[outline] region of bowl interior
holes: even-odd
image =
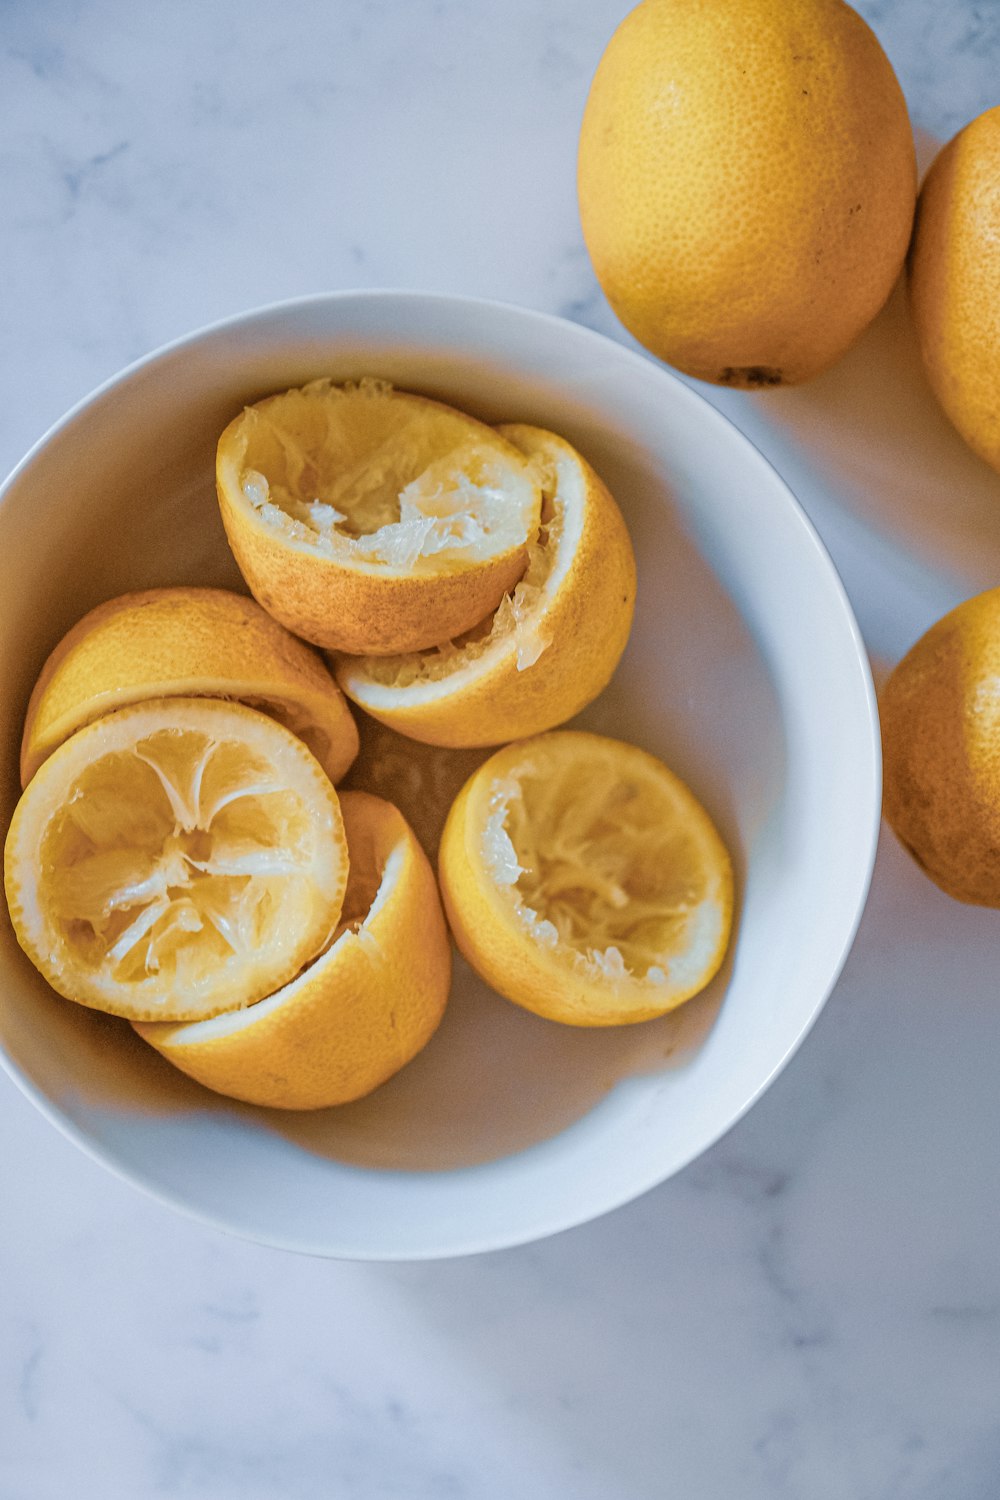
[[[874,857],[879,788],[877,737],[868,667],[848,604],[827,556],[787,490],[752,446],[706,403],[656,365],[576,326],[516,309],[446,298],[393,294],[337,294],[262,311],[191,337],[126,372],[60,423],[13,475],[0,506],[0,630],[7,645],[0,666],[0,812],[5,826],[17,796],[17,744],[28,692],[49,648],[89,606],[131,588],[188,581],[243,588],[226,544],[213,491],[216,437],[244,402],[323,373],[343,378],[372,374],[455,403],[487,420],[526,420],[559,431],[575,443],[609,484],[630,523],[640,571],[633,637],[612,684],[578,723],[637,743],[666,759],[707,805],[734,854],[739,890],[736,934],[724,971],[702,996],[661,1021],[595,1033],[549,1024],[499,999],[459,962],[448,1016],[425,1052],[385,1087],[355,1105],[303,1115],[254,1109],[220,1099],[175,1072],[122,1023],[75,1006],[51,994],[0,921],[0,1050],[12,1074],[61,1127],[110,1166],[182,1208],[258,1240],[331,1255],[394,1259],[453,1254],[521,1242],[594,1216],[672,1174],[717,1138],[759,1093],[803,1037],[834,982],[860,917]]]

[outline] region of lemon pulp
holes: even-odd
[[[311,754],[289,731],[253,709],[221,700],[176,698],[131,705],[81,728],[49,756],[26,787],[11,822],[4,851],[4,877],[10,914],[19,942],[54,989],[72,1000],[133,1018],[193,1019],[250,1004],[291,979],[327,943],[340,915],[348,872],[346,843],[337,793]]]
[[[514,646],[517,670],[521,672],[534,665],[552,642],[545,609],[547,599],[568,569],[577,537],[568,533],[579,530],[578,510],[567,505],[567,494],[578,489],[568,464],[560,475],[557,464],[534,463],[542,494],[541,521],[536,535],[528,542],[526,571],[513,589],[504,596],[496,610],[477,626],[456,639],[426,650],[393,656],[364,658],[365,673],[374,683],[399,689],[442,681]]]
[[[265,524],[287,537],[326,554],[413,572],[496,557],[525,543],[537,526],[538,492],[528,469],[493,435],[474,436],[478,424],[441,413],[434,403],[397,397],[386,383],[369,379],[339,387],[328,380],[315,381],[244,411],[238,481],[244,497]]]
[[[705,954],[719,948],[727,916],[719,902],[705,901],[702,829],[664,815],[662,800],[647,780],[632,777],[593,758],[539,764],[525,763],[492,783],[480,850],[486,867],[536,941],[556,951],[589,974],[619,983],[683,984],[703,967]]]
[[[244,961],[273,938],[306,893],[312,839],[305,808],[289,789],[275,782],[273,769],[237,744],[214,741],[204,734],[166,728],[138,743],[132,752],[115,752],[85,768],[77,778],[69,799],[46,828],[40,853],[53,910],[67,940],[84,963],[95,970],[108,966],[114,979],[128,984],[156,974],[168,978],[171,986],[197,986],[221,963],[234,958]]]

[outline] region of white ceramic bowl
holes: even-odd
[[[10,1074],[57,1126],[104,1164],[178,1209],[255,1240],[323,1255],[375,1260],[441,1257],[514,1245],[589,1220],[668,1178],[715,1141],[759,1096],[804,1038],[837,977],[859,922],[873,867],[881,793],[877,721],[868,663],[848,602],[826,552],[789,491],[751,444],[706,402],[661,367],[583,328],[526,310],[463,299],[393,292],[333,294],[260,310],[195,334],[133,366],[77,407],[36,446],[7,483],[0,502],[0,712],[0,814],[4,827],[16,800],[18,735],[30,686],[49,648],[89,606],[131,588],[185,581],[240,586],[219,521],[213,486],[214,442],[242,403],[317,375],[381,375],[401,386],[446,398],[488,420],[528,420],[566,434],[609,482],[629,521],[639,562],[639,602],[632,639],[612,684],[580,722],[652,749],[689,782],[714,815],[734,855],[738,880],[737,932],[723,973],[703,996],[659,1022],[592,1033],[541,1021],[491,994],[459,963],[447,1020],[424,1053],[367,1101],[313,1114],[273,1113],[227,1102],[178,1075],[123,1024],[53,996],[22,954],[5,919],[0,921],[0,1052]]]

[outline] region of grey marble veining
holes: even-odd
[[[730,1500],[994,1500],[1000,1493],[1000,1271],[997,914],[958,907],[930,887],[886,834],[862,930],[839,985],[801,1053],[746,1118],[688,1171],[615,1214],[534,1247],[447,1264],[377,1267],[311,1261],[232,1240],[176,1216],[110,1176],[60,1137],[11,1084],[0,1080],[0,1483],[1,1500],[231,1500],[507,1500]],[[337,287],[395,285],[496,297],[564,315],[626,341],[596,286],[579,235],[574,196],[576,132],[590,74],[626,6],[619,1],[299,0],[265,11],[222,0],[143,8],[118,0],[0,4],[1,467],[6,470],[69,405],[129,361],[201,324],[270,300]],[[1000,481],[963,450],[927,395],[899,297],[841,366],[800,392],[707,394],[753,437],[795,488],[839,563],[879,672],[948,604],[996,579],[1000,557]],[[1000,8],[970,0],[862,0],[905,85],[925,161],[939,141],[1000,97]]]

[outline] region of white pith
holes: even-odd
[[[433,407],[394,402],[392,428],[373,432],[371,445],[352,443],[350,457],[345,456],[343,392],[363,415],[367,404],[388,400],[391,388],[377,381],[362,381],[357,387],[339,388],[321,380],[244,412],[235,477],[243,501],[264,525],[300,546],[348,564],[402,574],[437,574],[488,561],[523,546],[537,527],[538,491],[528,467],[478,423],[452,423],[439,433],[434,426]],[[305,442],[292,428],[307,403],[312,436]],[[263,444],[281,457],[266,474],[259,458]]]
[[[417,705],[458,690],[468,678],[485,676],[503,660],[513,657],[518,670],[525,670],[537,661],[552,641],[547,614],[573,563],[584,525],[585,485],[577,463],[560,456],[547,463],[535,463],[542,488],[542,522],[536,539],[528,547],[528,565],[522,578],[486,622],[462,638],[423,651],[394,656],[344,659],[342,680],[374,709],[395,706],[400,700]]]

